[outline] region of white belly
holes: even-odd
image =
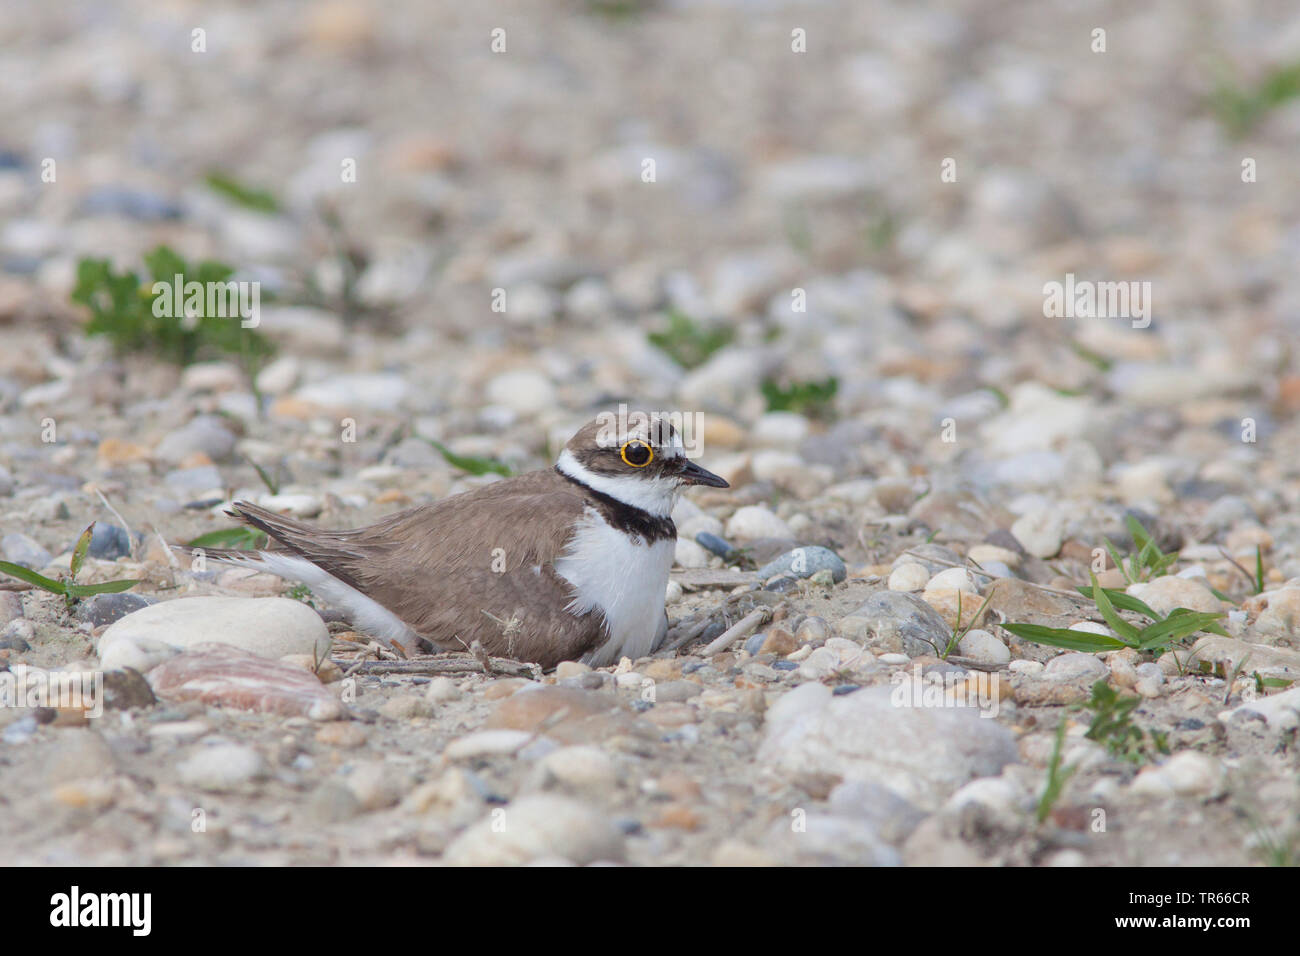
[[[605,643],[583,659],[592,666],[603,666],[614,663],[624,655],[634,659],[648,655],[665,632],[665,593],[675,548],[673,540],[660,541],[650,545],[608,525],[597,512],[589,509],[564,554],[555,564],[556,571],[575,588],[576,594],[568,609],[576,615],[599,609],[604,615],[609,636]]]

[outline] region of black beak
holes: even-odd
[[[729,483],[721,477],[701,467],[688,459],[681,459],[685,462],[681,467],[679,473],[684,484],[701,485],[723,488],[729,487]]]

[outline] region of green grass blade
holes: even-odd
[[[1129,568],[1126,568],[1124,559],[1119,555],[1117,550],[1111,541],[1103,536],[1103,542],[1108,553],[1116,567],[1129,583],[1134,583],[1134,577]]]
[[[441,454],[446,461],[454,467],[474,475],[479,476],[489,473],[493,473],[506,477],[510,477],[512,472],[508,465],[495,459],[456,455],[441,443],[432,439],[424,439]]]
[[[1221,612],[1194,612],[1187,609],[1179,608],[1171,612],[1167,618],[1149,626],[1142,631],[1138,643],[1139,648],[1145,650],[1175,642],[1196,632],[1213,623],[1223,616]]]
[[[1036,643],[1089,653],[1093,653],[1121,649],[1127,646],[1124,642],[1110,636],[1066,629],[1053,628],[1025,623],[1004,623],[1000,627],[1021,638]]]
[[[192,548],[227,548],[237,550],[256,550],[265,546],[269,539],[263,532],[247,527],[234,527],[209,532],[199,536],[188,542],[186,546]]]
[[[0,572],[10,575],[49,592],[63,595],[65,586],[63,582],[51,579],[20,565],[0,560]]]
[[[66,592],[68,596],[80,598],[102,593],[117,593],[125,591],[139,583],[140,579],[122,579],[114,581],[96,584],[83,585],[73,584],[67,585]]]
[[[1095,574],[1090,572],[1094,600],[1098,609],[1107,623],[1123,642],[1131,646],[1137,643],[1139,639],[1139,629],[1120,617],[1111,603],[1104,589],[1099,586]]]
[[[1122,591],[1115,589],[1102,589],[1114,607],[1142,614],[1154,621],[1161,620],[1161,616],[1139,599]],[[1084,596],[1095,601],[1093,597],[1093,587],[1087,586],[1083,586],[1075,588]]]

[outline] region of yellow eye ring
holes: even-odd
[[[620,455],[624,463],[631,467],[638,468],[644,468],[654,460],[654,452],[649,444],[639,439],[633,439],[623,444],[620,450]],[[641,450],[644,450],[645,456],[644,461],[634,461],[629,458],[629,449],[639,456]]]

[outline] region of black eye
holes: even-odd
[[[652,461],[654,456],[652,448],[645,442],[639,439],[627,441],[621,448],[621,456],[623,461],[630,466],[639,468],[644,467]]]

